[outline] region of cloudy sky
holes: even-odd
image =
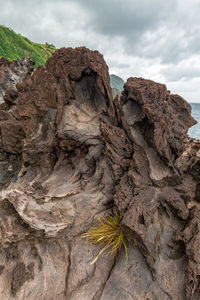
[[[111,72],[121,77],[125,80],[131,76],[142,77],[165,83],[171,92],[181,94],[188,102],[200,102],[200,0],[75,0],[0,0],[0,24],[7,26],[36,42],[45,42],[52,43],[57,47],[64,47],[86,46],[92,49],[97,49],[103,54]]]

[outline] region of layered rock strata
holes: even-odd
[[[57,50],[44,66],[37,69],[31,76],[11,90],[7,91],[0,109],[0,255],[0,299],[7,299],[89,300],[142,299],[200,299],[200,251],[199,215],[200,175],[200,142],[187,138],[187,130],[196,122],[191,116],[191,106],[180,96],[171,94],[164,85],[140,78],[129,78],[120,99],[112,100],[108,69],[102,55],[82,47],[74,49],[70,48]],[[100,256],[94,265],[89,264],[99,252],[99,247],[90,245],[83,239],[82,234],[96,222],[98,216],[105,216],[116,210],[121,214],[123,227],[128,239],[128,267],[125,271],[125,254],[122,248],[116,258],[105,255]]]

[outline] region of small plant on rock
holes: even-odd
[[[98,220],[98,224],[94,227],[91,227],[83,236],[88,239],[89,242],[96,245],[102,245],[103,247],[95,258],[90,264],[94,264],[97,260],[100,255],[107,249],[109,249],[109,254],[112,255],[116,256],[121,247],[124,246],[125,251],[126,255],[126,268],[127,266],[128,257],[126,241],[123,231],[122,233],[121,218],[117,213],[114,215],[110,215],[104,218],[103,221],[99,216]]]

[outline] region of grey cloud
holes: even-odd
[[[81,5],[83,9],[88,9],[93,16],[93,25],[96,30],[106,35],[113,36],[122,36],[128,38],[138,38],[144,33],[149,30],[155,29],[158,24],[162,21],[162,18],[165,18],[169,9],[174,5],[174,1],[170,0],[169,1],[151,0],[145,1],[129,0],[123,1],[125,0],[103,0],[99,1],[89,0],[74,0]]]
[[[154,35],[151,42],[147,41],[142,42],[139,46],[138,53],[140,50],[141,56],[151,58],[159,57],[162,63],[166,64],[173,63],[177,63],[185,59],[186,59],[192,55],[200,55],[200,33],[198,32],[189,33],[187,31],[183,33],[183,29],[177,28],[175,25],[174,29],[170,29],[164,28],[161,37],[161,33],[154,33]]]
[[[121,69],[125,69],[130,67],[130,64],[122,63],[117,63],[116,66],[117,67]]]
[[[0,0],[1,9],[0,14],[1,23],[37,42],[47,42],[55,44],[57,47],[66,46],[73,46],[85,45],[90,48],[98,50],[104,54],[112,70],[116,71],[120,77],[120,71],[124,79],[127,74],[147,76],[155,80],[159,79],[173,82],[190,80],[199,77],[200,59],[200,25],[199,21],[200,9],[200,4],[199,0],[181,1],[183,0],[169,0],[167,1],[155,0],[60,0],[56,1],[52,0],[8,0],[4,1]],[[195,63],[188,64],[188,60],[192,57],[196,57]]]
[[[176,63],[186,58],[192,54],[200,54],[200,27],[199,25],[200,5],[199,1],[192,0],[187,2],[176,0],[163,1],[157,0],[140,1],[134,0],[104,0],[100,1],[88,0],[75,0],[83,9],[88,11],[89,15],[93,18],[92,26],[95,31],[111,37],[116,36],[120,36],[124,38],[124,43],[122,47],[127,54],[153,59],[159,57],[161,62],[165,64],[172,63]],[[152,36],[152,40],[146,37]]]
[[[180,1],[176,0],[177,4],[172,11],[168,12],[168,17],[163,20],[160,27],[159,26],[156,30],[151,32],[152,40],[144,39],[143,41],[139,46],[138,51],[141,51],[141,55],[145,57],[160,57],[161,62],[166,64],[171,63],[177,63],[193,55],[200,55],[200,26],[199,21],[200,9],[200,5],[199,1]]]
[[[179,80],[186,81],[196,78],[200,78],[200,66],[189,66],[187,67],[183,65],[182,65],[174,67],[175,66],[171,66],[163,70],[162,72],[165,76],[168,81],[181,81]]]
[[[2,22],[7,23],[8,19],[19,31],[25,31],[29,35],[40,40],[44,39],[48,40],[57,38],[55,42],[58,46],[65,43],[63,35],[62,40],[56,32],[60,26],[64,32],[67,32],[70,18],[73,18],[74,26],[77,31],[83,30],[92,32],[111,38],[111,44],[114,37],[123,37],[123,45],[118,45],[129,55],[141,56],[145,58],[155,58],[159,57],[163,63],[176,62],[181,60],[191,53],[199,53],[200,49],[199,45],[200,41],[200,30],[194,30],[193,25],[194,21],[198,21],[200,10],[198,1],[191,0],[188,6],[177,0],[159,1],[161,0],[108,0],[103,0],[99,1],[91,0],[58,0],[60,1],[46,0],[40,1],[20,0],[16,2],[15,0],[7,0],[6,2],[1,0],[3,9],[0,14]],[[71,10],[66,8],[66,4],[76,4],[77,16],[71,15]],[[40,25],[45,19],[49,20],[50,28],[44,28]],[[79,22],[79,16],[84,12],[85,14],[85,24]],[[93,44],[91,40],[88,40],[86,35],[86,41],[89,46]],[[161,34],[159,30],[161,28],[167,28]],[[6,7],[9,7],[6,14],[4,12]],[[76,44],[72,40],[72,46]],[[147,38],[152,35],[152,39]],[[71,42],[66,39],[66,43]]]

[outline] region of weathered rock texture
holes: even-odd
[[[34,69],[34,63],[32,59],[27,57],[23,58],[19,60],[13,60],[11,63],[7,58],[3,57],[0,60],[0,104],[4,101],[3,98],[5,94],[5,91],[8,89],[16,91],[16,84],[21,82],[30,76]]]
[[[1,186],[0,199],[0,298],[4,300],[12,299],[77,300],[124,300],[128,299],[145,300],[161,299],[165,300],[200,299],[200,154],[200,142],[187,138],[187,129],[196,122],[191,116],[190,106],[179,95],[171,95],[164,85],[139,78],[128,79],[120,100],[112,100],[108,69],[101,54],[84,48],[70,48],[57,50],[44,67],[39,67],[27,80],[17,85],[15,92],[7,91],[0,112],[0,182]],[[123,217],[123,226],[128,238],[128,268],[125,272],[125,255],[123,248],[115,259],[103,254],[94,265],[90,264],[100,249],[89,244],[82,238],[82,234],[94,223],[98,216],[106,215],[116,209]]]

